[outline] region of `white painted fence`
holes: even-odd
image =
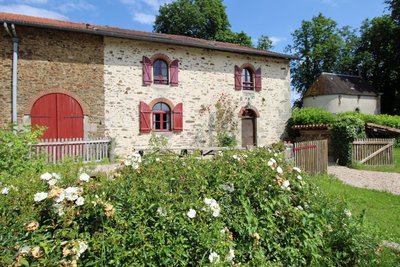
[[[71,157],[79,158],[86,162],[96,162],[101,161],[105,159],[109,159],[111,140],[104,138],[96,138],[88,140],[77,138],[73,138],[69,139],[47,139],[43,140],[39,143],[33,146],[33,151],[37,154],[44,153],[46,158],[47,162],[52,163],[57,163],[62,162],[64,158]]]

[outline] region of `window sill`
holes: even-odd
[[[164,89],[172,87],[168,84],[152,84],[151,87],[155,89]]]

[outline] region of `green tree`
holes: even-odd
[[[400,0],[385,0],[385,2],[388,6],[389,10],[391,11],[391,15],[394,20],[399,24],[400,22]]]
[[[246,33],[242,32],[236,33],[231,30],[229,21],[225,10],[226,8],[223,4],[223,0],[179,0],[163,5],[159,8],[159,14],[157,15],[153,29],[156,32],[172,34],[183,35],[192,37],[218,41],[229,42],[251,47],[252,46],[251,39]]]
[[[273,41],[266,35],[261,35],[261,37],[259,37],[257,47],[258,49],[267,50],[271,50],[273,47]]]
[[[357,57],[362,69],[362,76],[366,78],[378,91],[382,93],[381,109],[382,113],[393,114],[400,114],[400,90],[399,86],[400,82],[400,44],[399,32],[400,27],[396,24],[394,19],[388,14],[383,16],[374,18],[370,21],[366,19],[361,28],[361,39],[360,46],[357,52]]]
[[[323,71],[332,72],[341,72],[349,70],[355,64],[353,58],[354,45],[358,43],[356,40],[356,36],[352,30],[348,27],[340,29],[335,21],[326,17],[320,13],[318,16],[313,17],[311,21],[302,21],[301,27],[292,33],[293,39],[293,44],[288,46],[285,50],[300,57],[300,60],[292,62],[292,84],[296,91],[303,94],[311,85],[314,81]]]

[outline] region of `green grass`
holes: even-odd
[[[349,206],[349,208],[354,216],[364,213],[365,222],[369,232],[372,236],[376,236],[381,240],[388,240],[394,242],[400,243],[400,196],[384,192],[373,190],[358,188],[353,187],[345,184],[333,176],[325,175],[311,176],[311,182],[320,188],[321,192],[329,197],[334,203],[338,200],[346,202]],[[381,264],[378,266],[400,266],[400,252],[396,252],[386,248],[384,248],[381,255]]]
[[[394,165],[382,166],[371,166],[358,164],[354,164],[352,167],[356,169],[369,170],[374,171],[391,172],[395,172],[400,173],[400,148],[395,148],[394,151],[394,155],[395,163]]]

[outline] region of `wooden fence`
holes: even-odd
[[[390,165],[394,164],[394,155],[393,150],[395,139],[386,139],[370,138],[368,139],[357,139],[353,142],[352,147],[352,160],[359,163],[367,165]]]
[[[109,158],[109,155],[111,140],[103,138],[100,138],[87,140],[76,138],[69,139],[46,139],[39,143],[33,146],[33,151],[37,154],[43,153],[47,162],[52,163],[57,163],[62,162],[64,158],[69,157],[74,157],[82,159],[85,162],[94,162]]]
[[[328,140],[318,140],[316,141],[309,141],[294,143],[294,161],[295,165],[304,171],[311,174],[326,173],[328,165]]]

